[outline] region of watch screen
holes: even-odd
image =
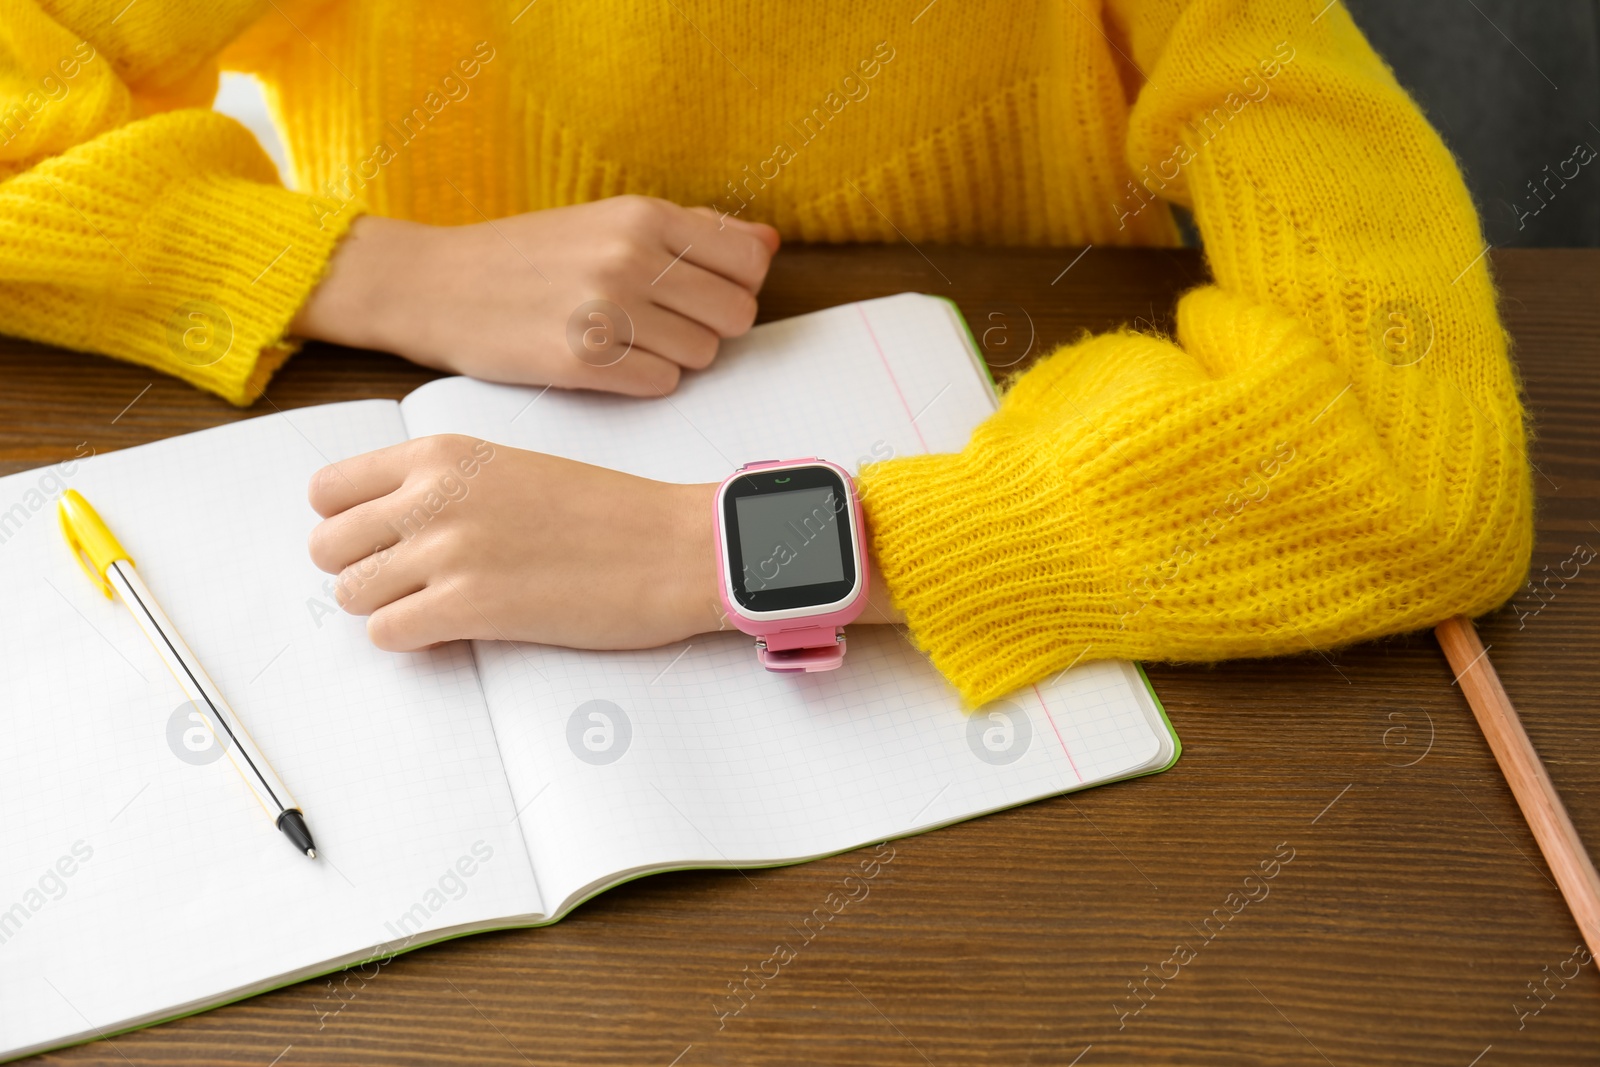
[[[841,581],[844,577],[843,559],[836,530],[835,491],[830,488],[804,489],[736,499],[739,538],[746,571],[745,577],[747,589],[778,589]]]
[[[727,572],[735,599],[743,608],[756,611],[775,611],[824,606],[846,599],[855,587],[857,579],[848,487],[837,472],[822,465],[750,471],[729,483],[723,498],[723,522],[726,532]]]

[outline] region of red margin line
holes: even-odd
[[[1084,781],[1081,774],[1077,769],[1074,761],[1039,689],[1036,682],[1032,687],[1033,691],[1048,719],[1067,758],[1072,769],[1080,784]]]
[[[926,441],[911,412],[908,403],[889,362],[863,309],[858,304],[857,309],[879,355],[885,370],[893,385],[912,428],[916,434],[925,454],[929,451]]]

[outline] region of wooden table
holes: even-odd
[[[65,1064],[679,1064],[1067,1065],[1272,1063],[1499,1065],[1600,1063],[1600,978],[1593,963],[1564,985],[1549,975],[1572,971],[1577,933],[1431,635],[1421,634],[1332,653],[1210,667],[1151,666],[1149,673],[1186,745],[1184,759],[1168,774],[1052,800],[898,843],[866,899],[850,906],[721,1031],[711,1001],[765,958],[855,865],[850,855],[784,870],[656,876],[607,893],[553,928],[476,936],[398,957],[369,982],[310,982],[203,1015],[42,1058]],[[1549,583],[1479,623],[1496,665],[1586,840],[1600,849],[1600,563],[1572,575],[1574,546],[1600,544],[1600,251],[1510,251],[1493,255],[1537,430],[1539,521],[1534,573]],[[1081,333],[1139,321],[1169,330],[1175,295],[1204,276],[1196,253],[1091,251],[1062,276],[1078,252],[900,248],[785,250],[762,299],[765,319],[909,289],[954,296],[996,365],[1031,357]],[[432,375],[387,356],[320,348],[297,357],[248,413],[133,366],[0,341],[0,470],[15,470],[68,458],[82,441],[102,452],[281,408],[370,396],[399,397]],[[1293,850],[1265,896],[1232,913],[1260,862]],[[1209,941],[1200,928],[1221,907],[1230,918]]]

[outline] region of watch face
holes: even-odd
[[[750,611],[790,610],[832,604],[849,596],[857,582],[849,507],[849,491],[839,473],[825,466],[808,466],[748,472],[729,484],[723,496],[723,517],[726,533],[727,569],[736,603]]]

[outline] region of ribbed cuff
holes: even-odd
[[[139,239],[111,299],[116,311],[103,317],[95,348],[164,370],[241,406],[255,401],[273,372],[299,347],[287,334],[290,323],[321,277],[334,248],[357,213],[353,206],[238,177],[210,174],[183,181],[162,196],[139,225]]]
[[[915,641],[971,707],[982,705],[1092,652],[1092,658],[1120,657],[1119,610],[1108,584],[1109,568],[1059,470],[1035,450],[995,448],[950,455],[923,456],[887,461],[866,469],[860,483],[873,535],[875,558],[896,607],[904,613]]]
[[[1361,484],[1381,483],[1381,455],[1336,402],[1348,385],[1310,337],[1283,314],[1204,287],[1183,299],[1178,317],[1190,351],[1162,339],[1128,333],[1098,336],[1048,357],[1016,382],[998,413],[976,430],[963,453],[896,459],[867,468],[860,479],[879,568],[916,641],[968,703],[977,706],[1079,662],[1151,656],[1206,660],[1281,650],[1284,624],[1266,615],[1240,616],[1256,585],[1295,581],[1296,552],[1273,542],[1306,540],[1340,520],[1337,509],[1291,518],[1294,482],[1305,486],[1312,454]]]

